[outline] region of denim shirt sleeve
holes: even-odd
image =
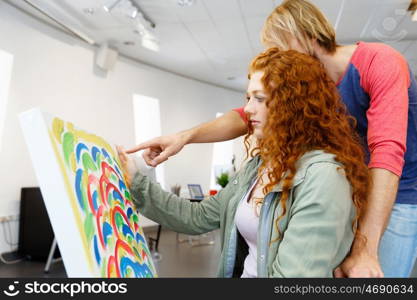
[[[355,215],[351,187],[339,165],[334,163],[315,163],[308,168],[303,182],[294,189],[294,201],[289,212],[289,220],[282,239],[278,248],[276,257],[272,263],[269,276],[274,277],[332,277],[333,269],[337,267],[349,251],[353,239],[352,222]]]

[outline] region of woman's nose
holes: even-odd
[[[244,112],[247,114],[253,114],[253,107],[252,102],[250,99],[246,104],[244,108]]]

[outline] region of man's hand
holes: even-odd
[[[337,278],[349,277],[350,278],[366,278],[371,277],[376,278],[380,278],[384,277],[384,275],[377,258],[378,257],[370,255],[364,248],[362,251],[353,253],[344,259],[343,263],[339,267],[334,270],[334,276]]]
[[[378,260],[379,241],[388,223],[393,204],[395,201],[398,188],[399,177],[395,174],[385,169],[373,168],[370,171],[372,184],[368,196],[367,202],[364,210],[359,222],[360,235],[356,237],[353,243],[350,254],[338,268],[334,270],[334,277],[383,277],[384,275]]]
[[[174,134],[155,138],[146,142],[142,143],[135,147],[127,150],[126,153],[130,154],[141,150],[145,150],[142,155],[146,163],[150,166],[155,167],[159,164],[165,161],[170,157],[178,153],[186,144],[195,143],[205,143],[220,142],[236,138],[246,133],[247,131],[247,125],[236,111],[229,111],[229,112],[220,117],[208,122],[202,124],[188,130]]]
[[[187,142],[187,139],[185,135],[181,133],[171,135],[158,137],[148,141],[140,144],[133,148],[126,150],[126,153],[130,154],[141,150],[145,150],[142,155],[146,163],[150,166],[155,167],[161,163],[165,161],[171,156],[176,154],[184,147]]]

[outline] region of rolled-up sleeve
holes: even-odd
[[[246,113],[244,111],[244,107],[239,107],[241,108],[236,108],[232,110],[236,112],[237,112],[245,123],[248,123],[248,119]]]
[[[369,168],[382,168],[390,171],[400,177],[404,164],[404,155],[406,151],[406,146],[408,119],[408,90],[410,83],[410,75],[407,62],[400,54],[393,50],[387,49],[375,55],[364,78],[362,78],[361,83],[370,96],[370,105],[367,111],[368,129],[367,133],[368,145],[370,152],[370,157]]]
[[[192,202],[187,199],[179,197],[175,194],[164,191],[159,184],[152,181],[147,177],[138,172],[134,178],[131,187],[131,191],[134,204],[141,214],[150,219],[174,231],[189,234],[199,234],[211,231],[218,228],[220,223],[219,219],[220,211],[218,196],[211,197],[200,202]]]

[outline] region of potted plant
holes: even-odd
[[[216,183],[220,185],[223,188],[228,184],[229,180],[229,176],[228,172],[223,172],[219,174],[220,175],[216,177]]]

